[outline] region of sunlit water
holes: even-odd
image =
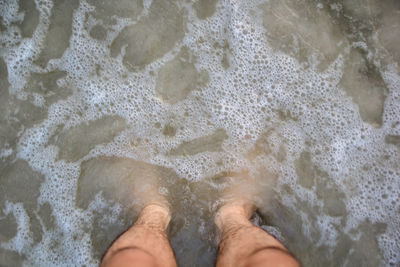
[[[140,202],[133,194],[133,179],[150,166],[159,179],[160,190],[170,201],[173,213],[169,236],[180,266],[212,266],[216,258],[216,233],[212,218],[221,189],[226,183],[225,175],[247,169],[256,178],[263,202],[254,221],[281,240],[305,266],[400,266],[400,2],[396,0],[224,0],[142,0],[64,0],[0,0],[0,266],[95,266],[111,242],[133,222]]]

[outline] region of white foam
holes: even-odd
[[[73,31],[69,47],[60,59],[50,61],[48,68],[66,71],[68,75],[57,82],[59,86],[69,84],[73,89],[73,95],[50,106],[47,119],[24,132],[18,144],[18,157],[26,160],[36,170],[45,175],[46,180],[41,189],[40,202],[49,202],[54,212],[58,230],[45,233],[43,240],[33,248],[28,248],[33,242],[29,239],[27,215],[19,204],[7,204],[14,208],[19,227],[18,234],[7,247],[22,252],[30,251],[29,260],[36,264],[59,263],[66,265],[78,265],[97,261],[90,256],[90,237],[83,232],[82,221],[90,225],[91,211],[104,204],[98,196],[86,211],[79,210],[74,206],[81,161],[101,155],[113,155],[143,160],[172,168],[181,176],[193,181],[212,176],[225,170],[256,169],[260,166],[268,166],[279,175],[278,185],[289,184],[299,199],[320,206],[324,204],[317,198],[315,189],[307,190],[296,184],[298,178],[293,165],[303,150],[311,150],[313,157],[312,162],[329,175],[348,198],[346,204],[348,218],[345,233],[366,219],[388,223],[387,232],[379,238],[386,262],[398,258],[399,230],[397,210],[386,208],[398,199],[393,196],[400,192],[398,167],[395,163],[399,155],[398,148],[384,143],[386,134],[400,135],[400,126],[392,127],[400,116],[400,78],[394,66],[381,72],[389,89],[381,128],[374,128],[362,121],[355,103],[341,91],[338,85],[343,73],[344,59],[340,55],[322,74],[315,65],[305,69],[293,58],[269,47],[265,29],[259,16],[253,12],[262,1],[219,1],[216,14],[206,20],[198,20],[192,9],[188,11],[188,24],[184,39],[165,55],[134,73],[130,72],[122,65],[122,57],[111,58],[109,48],[114,38],[124,26],[137,22],[119,18],[104,41],[93,40],[86,30],[99,22],[92,18],[86,20],[86,14],[94,9],[82,0],[80,5],[74,14]],[[129,127],[110,143],[99,145],[83,158],[75,162],[56,161],[57,147],[46,145],[60,124],[66,129],[100,118],[105,115],[118,115],[126,119]],[[155,97],[156,78],[148,73],[157,73],[164,64],[173,59],[184,45],[196,58],[195,68],[199,71],[207,70],[210,82],[199,91],[192,91],[187,98],[173,106]],[[7,40],[7,55],[3,54],[8,67],[11,92],[23,99],[28,97],[23,90],[33,66],[33,59],[37,57],[49,25],[50,1],[39,5],[40,22],[32,39],[22,39],[11,25],[3,38]],[[204,152],[191,156],[171,156],[167,153],[181,144],[213,133],[222,127],[229,137],[224,141],[220,152]],[[317,218],[322,235],[317,245],[335,246],[338,233],[331,225],[338,224],[337,219],[323,214]],[[245,157],[267,128],[272,132],[266,137],[271,147],[271,155],[259,155],[252,162]],[[19,19],[14,1],[8,1],[1,11],[7,26]],[[173,117],[178,129],[176,136],[167,138],[153,128],[156,123],[167,125]],[[377,177],[393,186],[387,199],[380,198],[387,189],[374,189]],[[50,252],[49,245],[61,233],[65,234],[58,252]],[[278,162],[272,155],[278,153],[281,144],[285,144],[287,155],[283,162]],[[297,199],[282,195],[284,204],[295,207]],[[226,71],[220,62],[224,53],[228,54],[230,65]],[[283,122],[275,111],[290,112],[289,118]],[[215,43],[230,45],[228,51],[213,47]],[[129,146],[133,137],[148,141]],[[362,171],[364,165],[376,162],[371,171]],[[38,95],[33,103],[43,107],[43,99]],[[307,214],[301,212],[304,221],[311,221]],[[388,162],[381,162],[384,155],[390,155]],[[372,202],[379,206],[377,210],[370,208]],[[96,65],[101,66],[101,71],[96,75]],[[308,225],[303,224],[304,231],[309,233]],[[71,238],[77,235],[83,237],[77,241]],[[152,1],[145,1],[146,11]],[[369,188],[364,187],[368,182],[373,183]],[[362,43],[352,45],[365,47]]]

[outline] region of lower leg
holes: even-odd
[[[172,249],[167,238],[165,231],[170,220],[170,216],[168,208],[163,206],[152,204],[143,208],[135,224],[117,239],[112,245],[106,253],[101,263],[101,267],[124,266],[149,266],[153,267],[160,266],[177,266]]]
[[[250,266],[254,267],[279,266],[300,266],[294,258],[280,242],[263,230],[253,225],[249,220],[253,210],[250,204],[244,202],[233,204],[227,204],[220,208],[215,219],[216,224],[222,235],[217,263],[217,267],[237,266],[242,267]]]

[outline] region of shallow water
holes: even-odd
[[[256,179],[262,204],[254,221],[281,240],[305,266],[400,266],[400,45],[400,2],[395,0],[263,0],[245,1],[187,0],[173,1],[151,0],[120,0],[116,1],[78,0],[66,1],[0,0],[0,266],[65,266],[78,265],[95,266],[111,242],[133,222],[140,202],[132,193],[135,179],[146,179],[142,169],[150,169],[159,180],[160,190],[170,201],[173,213],[169,236],[180,266],[212,266],[216,258],[216,232],[211,219],[221,190],[229,182],[225,177],[245,169]]]

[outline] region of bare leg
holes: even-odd
[[[222,207],[218,213],[215,220],[218,228],[221,232],[222,236],[219,248],[218,260],[216,266],[221,267],[235,266],[240,267],[252,266],[252,267],[283,266],[300,266],[297,262],[282,244],[272,236],[263,230],[253,225],[249,220],[249,211],[244,204],[229,204]]]
[[[223,194],[223,198],[229,198],[228,202],[220,208],[215,217],[215,222],[221,234],[218,257],[216,267],[228,267],[232,266],[239,267],[263,267],[272,266],[277,267],[281,266],[294,267],[299,265],[295,259],[279,241],[262,229],[253,225],[249,220],[255,209],[254,202],[249,199],[254,199],[254,195],[259,187],[255,186],[254,180],[250,179],[247,175],[242,174],[239,183],[236,177],[236,183],[232,186]]]
[[[168,202],[164,196],[159,193],[159,186],[158,181],[160,177],[159,173],[151,167],[146,164],[135,169],[131,178],[134,185],[132,196],[136,201],[140,201],[144,207],[141,210],[138,218],[134,225],[119,237],[112,245],[106,253],[101,263],[101,267],[120,267],[129,266],[152,267],[160,266],[173,267],[177,266],[174,255],[165,231],[171,218]]]
[[[105,255],[101,263],[101,267],[111,267],[116,266],[120,267],[129,266],[139,266],[148,267],[165,266],[170,267],[177,266],[173,252],[168,240],[165,232],[171,217],[167,207],[155,204],[151,204],[143,208],[138,219],[132,227],[123,234],[114,242]]]

